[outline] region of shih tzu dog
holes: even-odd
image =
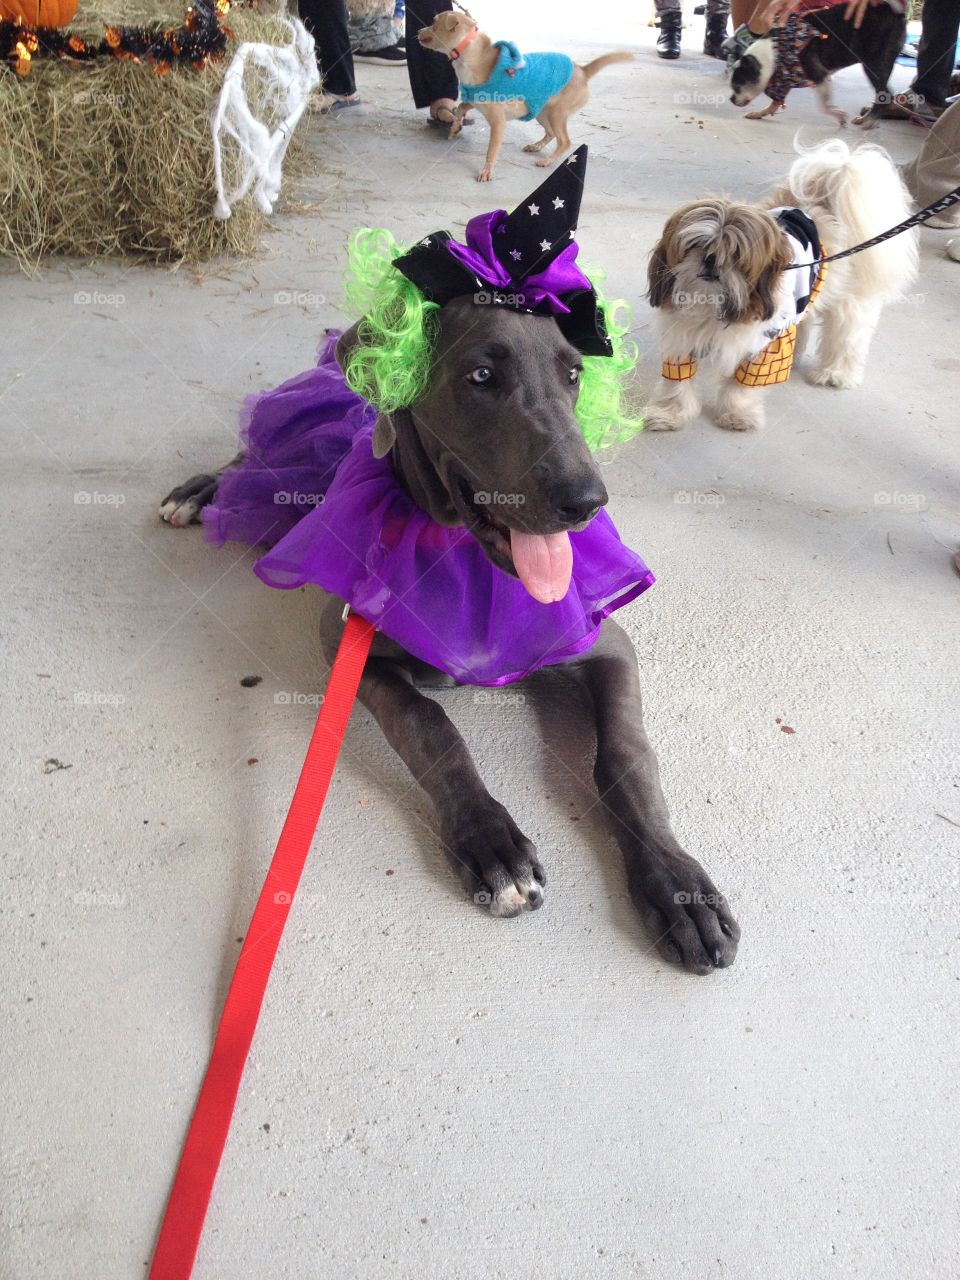
[[[717,367],[722,379],[714,414],[718,425],[737,431],[763,426],[763,387],[788,380],[794,353],[814,329],[817,341],[810,381],[825,386],[850,389],[861,383],[872,336],[884,304],[900,296],[916,274],[917,231],[906,232],[880,245],[834,263],[819,264],[818,259],[863,242],[910,215],[910,199],[892,162],[881,148],[863,145],[854,150],[834,139],[798,156],[785,184],[759,207],[714,196],[684,205],[670,217],[648,263],[649,299],[656,312],[662,362],[660,385],[644,416],[648,429],[677,430],[696,415],[701,405],[694,379],[700,362]]]

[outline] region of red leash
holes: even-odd
[[[227,1136],[243,1072],[277,949],[326,797],[375,628],[356,614],[349,614],[292,802],[242,947],[225,1002],[207,1070],[190,1125],[161,1228],[148,1280],[187,1280],[191,1274],[211,1194]]]

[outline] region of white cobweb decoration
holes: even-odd
[[[225,220],[231,216],[232,206],[250,192],[265,215],[271,213],[280,190],[283,160],[291,138],[320,79],[315,56],[314,40],[300,20],[286,15],[279,20],[290,30],[290,42],[285,46],[260,42],[244,42],[237,50],[227,70],[211,123],[216,197],[214,216]],[[274,123],[269,124],[254,117],[244,81],[249,66],[257,75],[257,105],[270,104]],[[226,137],[236,143],[238,182],[232,190],[225,189],[223,143]]]

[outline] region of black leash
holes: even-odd
[[[960,202],[960,185],[914,215],[886,231],[860,244],[841,252],[809,262],[792,265],[785,270],[806,268],[842,259],[875,246],[901,233],[925,222],[930,218]]]

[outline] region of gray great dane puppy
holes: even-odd
[[[543,535],[582,528],[608,500],[605,487],[574,414],[581,357],[551,317],[525,314],[498,307],[479,308],[460,297],[442,307],[428,390],[412,407],[378,418],[374,433],[375,452],[390,455],[398,481],[412,499],[442,526],[466,526],[495,566],[515,576],[508,537],[511,520],[521,529],[515,508],[496,514],[470,501],[469,493],[500,491],[522,495],[523,531]],[[726,901],[698,862],[683,850],[673,833],[660,783],[657,758],[644,730],[637,660],[627,633],[608,617],[594,646],[565,665],[589,696],[595,711],[597,746],[594,774],[598,792],[623,854],[630,893],[662,957],[700,975],[732,964],[740,932]],[[377,634],[358,694],[435,807],[442,844],[467,889],[501,918],[540,908],[544,900],[545,875],[537,850],[482,781],[461,736],[439,704],[422,693],[420,688],[450,686],[453,680]],[[173,490],[161,507],[162,518],[177,526],[192,522],[216,492],[217,476],[201,474]],[[321,618],[321,643],[327,662],[332,662],[342,630],[342,602],[329,597]],[[359,337],[357,324],[340,338],[336,352],[339,364]]]

